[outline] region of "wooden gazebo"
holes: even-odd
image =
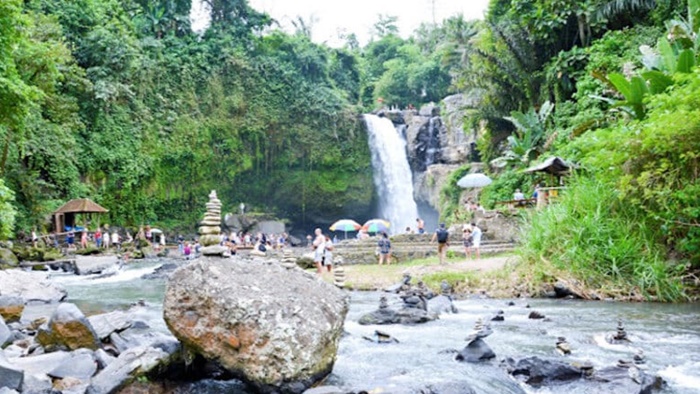
[[[82,199],[74,199],[69,201],[54,212],[54,223],[56,232],[61,233],[67,230],[66,228],[69,227],[74,228],[76,224],[75,219],[77,214],[83,214],[104,213],[108,212],[108,210],[89,199],[84,198]]]

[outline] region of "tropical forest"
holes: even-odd
[[[458,93],[478,98],[461,119],[463,131],[477,130],[478,160],[493,181],[479,193],[479,203],[489,210],[518,190],[533,191],[537,180],[523,171],[551,156],[563,157],[575,167],[557,204],[518,213],[521,233],[516,251],[523,282],[539,283],[565,276],[606,294],[635,294],[647,301],[680,302],[698,295],[700,261],[700,0],[491,0],[483,19],[469,20],[459,15],[433,23],[424,23],[408,36],[400,35],[393,15],[377,15],[369,42],[361,44],[353,33],[344,35],[341,47],[312,41],[312,24],[300,17],[291,31],[244,0],[206,0],[210,23],[206,30],[194,32],[190,16],[193,0],[1,0],[0,13],[0,239],[21,240],[34,229],[50,232],[51,213],[69,199],[87,197],[110,210],[101,220],[115,226],[135,228],[149,222],[180,231],[194,231],[210,190],[214,190],[230,210],[244,202],[250,210],[269,213],[305,230],[344,216],[371,218],[377,199],[363,114],[390,108],[419,108]],[[460,213],[458,180],[471,166],[467,164],[453,173],[441,192],[440,222],[457,223]]]

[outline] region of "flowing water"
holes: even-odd
[[[379,217],[389,221],[391,225],[390,232],[395,233],[401,233],[407,227],[415,227],[415,220],[418,216],[418,209],[413,197],[413,180],[406,153],[406,142],[404,138],[388,118],[367,114],[363,116],[367,125],[372,161],[374,180],[379,200]]]
[[[454,361],[449,349],[460,349],[466,344],[464,340],[478,318],[488,319],[499,310],[504,310],[505,321],[490,323],[494,333],[485,339],[497,356],[495,360],[530,356],[559,357],[568,361],[589,361],[596,367],[612,366],[620,359],[631,360],[638,350],[643,350],[647,361],[643,367],[650,373],[660,375],[667,383],[664,393],[683,394],[700,393],[700,304],[643,304],[554,300],[514,300],[515,306],[507,306],[507,300],[475,299],[457,301],[458,314],[444,315],[437,321],[415,326],[362,326],[356,323],[360,316],[377,308],[380,292],[352,292],[350,309],[345,325],[346,335],[341,339],[337,362],[325,383],[349,390],[363,389],[386,393],[412,393],[431,384],[446,382],[467,382],[479,393],[559,393],[563,388],[536,389],[516,382],[505,374],[496,361],[480,364],[467,364]],[[69,296],[68,301],[74,302],[89,313],[127,308],[141,299],[146,305],[136,308],[137,318],[144,320],[157,330],[167,330],[161,316],[164,279],[142,280],[141,276],[154,270],[160,262],[151,261],[130,265],[115,276],[99,279],[62,274],[54,275],[53,280],[65,286]],[[206,382],[183,384],[182,392],[203,393],[246,393],[244,386],[236,382]],[[623,321],[631,342],[626,345],[609,345],[604,337],[615,332],[618,320]],[[375,328],[384,331],[401,341],[395,344],[376,344],[361,338],[373,335]],[[558,356],[553,349],[558,336],[566,337],[574,352],[565,358]],[[590,386],[581,383],[565,386],[568,394],[590,393]],[[526,317],[534,309],[547,316],[551,321],[531,320]],[[389,301],[397,306],[401,301],[392,294]]]

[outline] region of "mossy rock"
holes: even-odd
[[[48,262],[53,261],[60,260],[64,258],[64,256],[59,250],[53,249],[49,249],[44,252],[43,259],[42,261],[44,261]]]
[[[19,260],[20,261],[43,261],[45,252],[44,248],[25,247],[15,246],[12,250]]]
[[[136,250],[131,253],[131,258],[136,259],[142,259],[145,257],[143,251],[141,250]]]
[[[31,268],[32,271],[48,271],[48,269],[46,265],[40,264],[42,265],[33,265]]]
[[[95,255],[100,253],[100,249],[93,247],[88,247],[88,248],[76,250],[75,253],[81,255]]]
[[[12,250],[4,248],[0,248],[0,269],[17,267],[19,263],[18,258]]]

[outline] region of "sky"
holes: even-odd
[[[301,16],[304,21],[313,21],[311,30],[313,41],[334,46],[341,46],[344,42],[338,39],[340,34],[355,33],[361,45],[366,44],[370,37],[371,28],[378,19],[379,14],[398,17],[397,23],[400,35],[406,38],[423,22],[439,22],[448,17],[461,13],[468,19],[482,19],[489,0],[329,0],[249,0],[249,5],[256,10],[265,11],[280,23],[283,28],[292,31],[291,22]]]

